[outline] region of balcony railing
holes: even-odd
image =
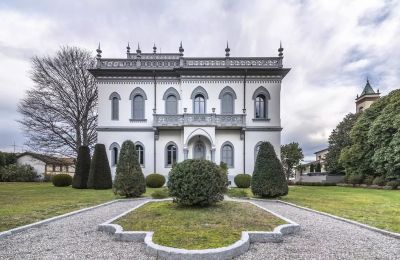
[[[175,115],[159,114],[155,114],[153,123],[155,127],[169,127],[196,126],[213,126],[217,127],[238,128],[244,127],[246,122],[246,114],[179,114]]]

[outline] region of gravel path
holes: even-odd
[[[144,243],[124,242],[114,241],[108,234],[97,231],[97,225],[145,201],[143,200],[131,200],[112,204],[52,222],[44,226],[33,228],[0,240],[0,259],[146,259],[155,259],[145,254]],[[400,259],[400,241],[366,229],[325,216],[280,203],[272,202],[254,201],[259,205],[265,207],[294,221],[301,225],[302,230],[299,234],[286,236],[283,243],[262,243],[252,244],[250,250],[237,259],[357,259]]]
[[[145,201],[143,200],[132,200],[128,201],[118,202],[81,213],[59,220],[50,223],[44,226],[33,228],[0,240],[0,259],[129,259],[153,259],[145,254],[145,248],[143,243],[122,242],[114,241],[108,234],[97,231],[97,225],[106,221]]]
[[[269,209],[300,224],[302,231],[295,235],[285,236],[283,243],[274,244],[269,242],[264,244],[258,243],[252,244],[249,251],[238,258],[241,259],[322,259],[326,260],[331,259],[400,259],[400,239],[393,238],[338,220],[278,202],[272,202],[254,201],[256,204]]]

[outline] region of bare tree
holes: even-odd
[[[86,70],[95,66],[95,60],[91,53],[76,47],[67,47],[60,48],[54,57],[34,57],[32,60],[32,67],[31,78],[35,84],[33,89],[27,91],[26,97],[20,102],[18,110],[23,116],[20,122],[28,139],[27,145],[34,150],[46,153],[55,154],[57,153],[69,156],[76,156],[79,147],[83,145],[88,146],[93,146],[96,141],[97,114],[96,110],[98,93],[94,77]]]

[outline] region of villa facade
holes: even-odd
[[[184,57],[184,50],[181,44],[177,53],[158,53],[154,45],[152,53],[142,53],[139,46],[135,54],[131,52],[128,44],[126,58],[102,58],[100,46],[97,50],[97,67],[89,71],[96,77],[98,88],[98,142],[106,145],[113,175],[122,143],[128,139],[135,143],[144,174],[147,175],[156,172],[167,176],[174,163],[193,158],[210,160],[218,164],[222,161],[229,166],[229,178],[232,183],[235,175],[243,172],[252,174],[259,144],[263,141],[268,141],[273,145],[278,156],[280,155],[281,135],[280,100],[281,82],[290,69],[283,68],[283,47],[279,48],[278,57],[231,57],[229,46],[225,50],[225,57],[206,58],[202,57]]]

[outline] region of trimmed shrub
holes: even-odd
[[[314,172],[315,168],[315,166],[316,165],[312,164],[310,166],[310,172]]]
[[[167,186],[169,187],[170,194],[178,204],[189,206],[193,205],[206,206],[223,200],[225,191],[226,191],[228,183],[227,175],[219,166],[212,162],[207,160],[194,160],[190,159],[176,164],[171,170],[169,174]]]
[[[142,172],[142,169],[139,163],[137,154],[134,143],[128,140],[123,143],[120,153],[120,157],[117,164],[115,180],[114,179],[113,189],[114,193],[122,196],[129,197],[138,197],[146,192],[146,185],[145,178]]]
[[[315,171],[316,172],[321,172],[321,168],[322,168],[320,163],[319,162],[316,164]]]
[[[251,188],[254,195],[262,197],[275,197],[287,195],[288,191],[288,187],[286,179],[282,165],[275,153],[273,146],[268,142],[263,142],[260,147],[257,157],[254,170],[252,177],[251,184]]]
[[[5,182],[31,182],[35,181],[39,177],[36,172],[31,166],[27,165],[8,164],[7,166],[0,168],[0,181]]]
[[[384,177],[379,176],[375,178],[373,182],[373,185],[384,186],[385,186],[385,184],[386,182]]]
[[[296,185],[305,186],[337,186],[337,184],[336,183],[320,182],[297,182]]]
[[[234,182],[238,188],[249,188],[251,183],[251,175],[247,174],[239,174],[235,176],[234,181]]]
[[[372,176],[366,176],[363,181],[363,184],[370,185],[374,184],[373,183],[374,177]]]
[[[77,159],[76,163],[75,172],[73,179],[72,186],[74,188],[83,189],[87,188],[87,185],[90,168],[91,160],[90,155],[90,151],[89,147],[85,146],[80,146],[82,147],[79,147]]]
[[[231,197],[237,197],[242,198],[249,197],[248,193],[245,190],[238,188],[239,189],[235,188],[231,188],[233,189],[228,189],[227,191],[227,195]]]
[[[169,196],[169,190],[166,188],[164,188],[153,192],[151,195],[152,198],[157,199],[161,199],[168,198]]]
[[[109,163],[106,152],[105,144],[95,144],[94,152],[90,167],[89,175],[87,183],[87,188],[102,189],[108,189],[112,188],[112,180],[111,171]]]
[[[351,177],[350,175],[348,182],[349,180],[349,183],[353,185],[353,186],[357,184],[361,184],[363,180],[363,176],[361,175],[352,175]]]
[[[72,177],[70,175],[66,174],[56,174],[52,176],[52,182],[54,186],[59,187],[63,187],[70,186],[72,183]]]
[[[148,175],[146,178],[146,183],[147,187],[154,188],[160,188],[165,185],[166,180],[164,176],[160,174],[155,173]]]
[[[399,185],[400,187],[400,181],[392,180],[394,181],[389,181],[386,185],[391,187],[393,189],[397,189],[398,187]]]
[[[220,163],[220,167],[225,174],[228,174],[228,165],[224,162],[221,161]]]

